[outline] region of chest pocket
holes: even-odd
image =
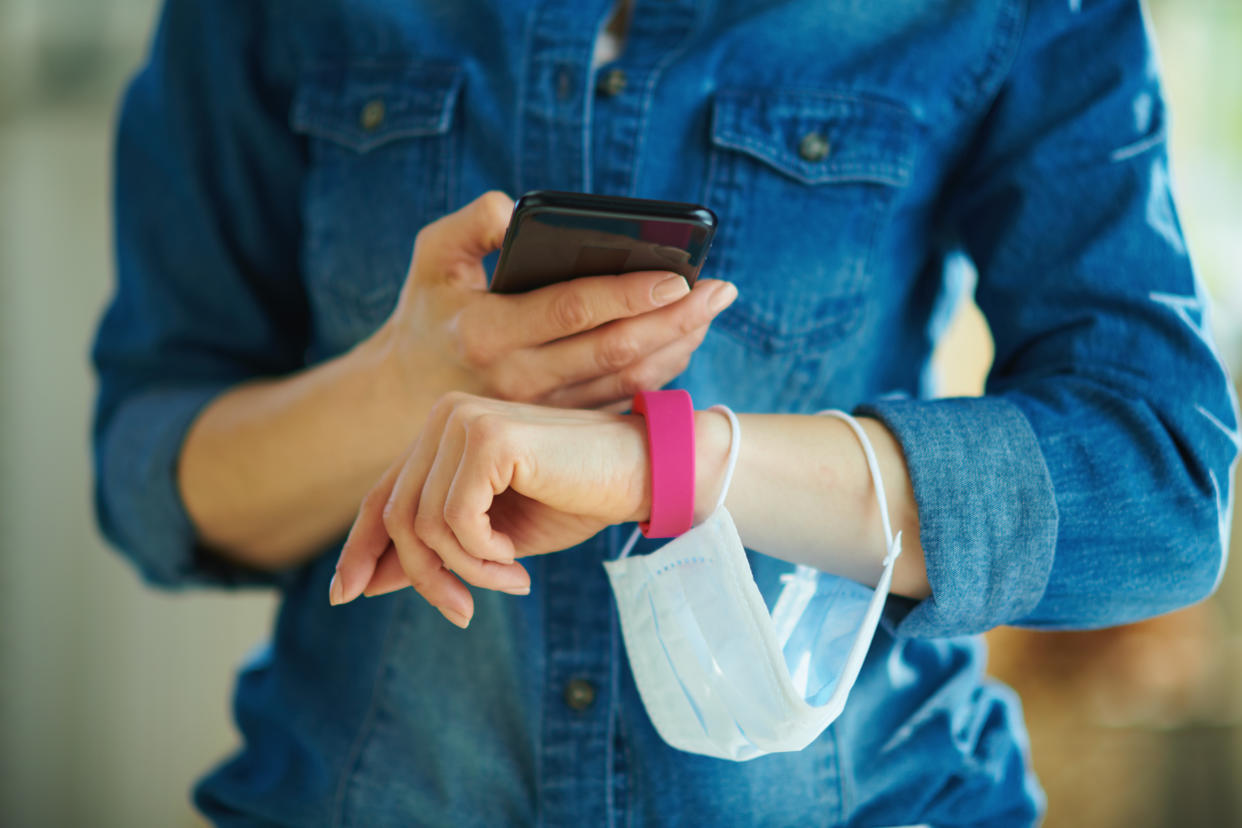
[[[296,91],[291,115],[292,129],[307,136],[309,163],[302,203],[304,234],[302,268],[315,325],[315,349],[325,355],[345,349],[373,331],[390,313],[406,275],[415,234],[422,226],[449,211],[454,195],[458,165],[453,120],[462,82],[461,68],[445,61],[358,62],[317,67],[304,75]]]
[[[711,127],[712,146],[705,202],[717,212],[720,223],[708,268],[712,275],[736,282],[740,298],[715,323],[749,347],[768,354],[821,350],[849,334],[861,320],[868,283],[870,252],[893,198],[911,177],[918,127],[912,115],[899,104],[814,90],[753,90],[721,90],[714,99]]]

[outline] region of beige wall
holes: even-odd
[[[97,536],[91,515],[87,432],[93,387],[86,356],[99,310],[109,292],[112,271],[108,224],[108,164],[114,101],[126,70],[137,63],[153,2],[59,4],[97,8],[68,24],[51,14],[58,4],[0,3],[0,347],[0,823],[9,826],[169,826],[201,824],[187,804],[189,781],[237,743],[227,713],[233,664],[264,634],[273,603],[269,595],[162,594],[146,589]],[[83,37],[98,37],[95,62],[77,67]]]
[[[4,287],[0,310],[4,363],[0,427],[0,709],[0,823],[16,826],[129,826],[195,824],[186,801],[187,781],[235,742],[226,716],[232,664],[261,636],[272,606],[269,596],[170,595],[147,591],[98,537],[90,515],[87,429],[92,386],[85,357],[96,316],[109,289],[109,245],[105,231],[109,110],[98,108],[52,107],[14,123],[0,124],[0,272]]]
[[[110,290],[111,264],[108,234],[108,162],[113,106],[124,72],[136,64],[154,0],[106,3],[101,0],[0,0],[0,816],[6,826],[169,826],[198,824],[187,803],[189,781],[235,745],[227,711],[234,664],[265,632],[272,608],[270,596],[197,593],[169,594],[147,590],[96,534],[90,513],[87,434],[92,383],[85,356],[99,310]],[[1205,98],[1198,89],[1219,89],[1226,54],[1214,45],[1211,16],[1194,13],[1212,3],[1200,0],[1159,21],[1177,52],[1165,58],[1181,116],[1199,126],[1184,142],[1178,170],[1189,230],[1226,311],[1217,314],[1227,341],[1235,344],[1242,306],[1237,263],[1242,260],[1241,154],[1218,147],[1222,103],[1228,98],[1234,119],[1242,119],[1239,90]],[[947,364],[964,364],[954,381],[968,388],[987,357],[977,318],[970,317]],[[86,70],[73,66],[84,50],[94,55]],[[91,10],[91,15],[66,17],[55,12]]]

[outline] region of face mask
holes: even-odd
[[[841,712],[871,643],[888,592],[901,540],[891,532],[878,464],[866,435],[852,417],[841,412],[824,412],[846,421],[864,446],[889,546],[882,575],[875,589],[803,566],[783,578],[783,588],[770,615],[755,582],[742,543],[723,501],[734,469],[741,431],[733,412],[718,406],[731,420],[733,439],[722,493],[711,517],[651,554],[629,557],[637,532],[617,559],[604,562],[618,608],[624,643],[640,695],[657,731],[668,744],[682,750],[740,762],[773,752],[800,750],[815,740]]]

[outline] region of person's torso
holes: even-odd
[[[725,402],[738,411],[814,412],[892,393],[920,395],[931,342],[954,287],[945,278],[934,205],[969,142],[1020,32],[1020,4],[1011,0],[885,3],[638,0],[618,59],[593,69],[591,56],[612,0],[481,3],[274,3],[271,22],[299,64],[288,123],[307,143],[301,269],[310,304],[313,360],[343,351],[374,330],[395,305],[418,228],[488,190],[555,189],[696,202],[713,209],[721,222],[703,274],[737,283],[740,297],[716,322],[677,385],[691,390],[698,408]],[[1025,775],[1021,716],[1010,693],[981,683],[982,650],[977,640],[898,641],[882,629],[842,717],[807,750],[737,764],[674,751],[653,732],[629,673],[601,560],[618,551],[623,531],[616,527],[576,549],[531,561],[532,594],[523,598],[479,592],[471,628],[457,631],[409,590],[332,609],[325,598],[335,554],[326,554],[288,589],[273,642],[240,676],[237,705],[247,749],[202,782],[196,796],[209,815],[250,814],[306,825],[691,824],[900,824],[922,819],[934,800],[943,817],[1001,816],[1008,806],[1037,797]],[[786,564],[752,554],[757,579],[770,604]]]

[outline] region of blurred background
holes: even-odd
[[[0,823],[7,826],[202,826],[187,800],[191,781],[238,744],[228,711],[234,666],[266,633],[275,604],[269,594],[159,593],[148,590],[96,534],[90,507],[88,427],[93,385],[86,354],[100,310],[110,293],[109,159],[118,94],[142,57],[157,5],[155,0],[0,0]],[[1218,596],[1200,606],[1133,627],[1084,634],[1042,634],[1003,629],[991,634],[993,672],[1019,688],[1027,708],[1035,760],[1051,798],[1046,826],[1242,826],[1242,567],[1234,563]],[[1173,113],[1174,172],[1186,234],[1215,304],[1214,331],[1236,378],[1242,364],[1242,8],[1237,0],[1153,0],[1149,6]],[[977,393],[991,355],[986,329],[974,308],[964,307],[937,358],[951,393]]]

